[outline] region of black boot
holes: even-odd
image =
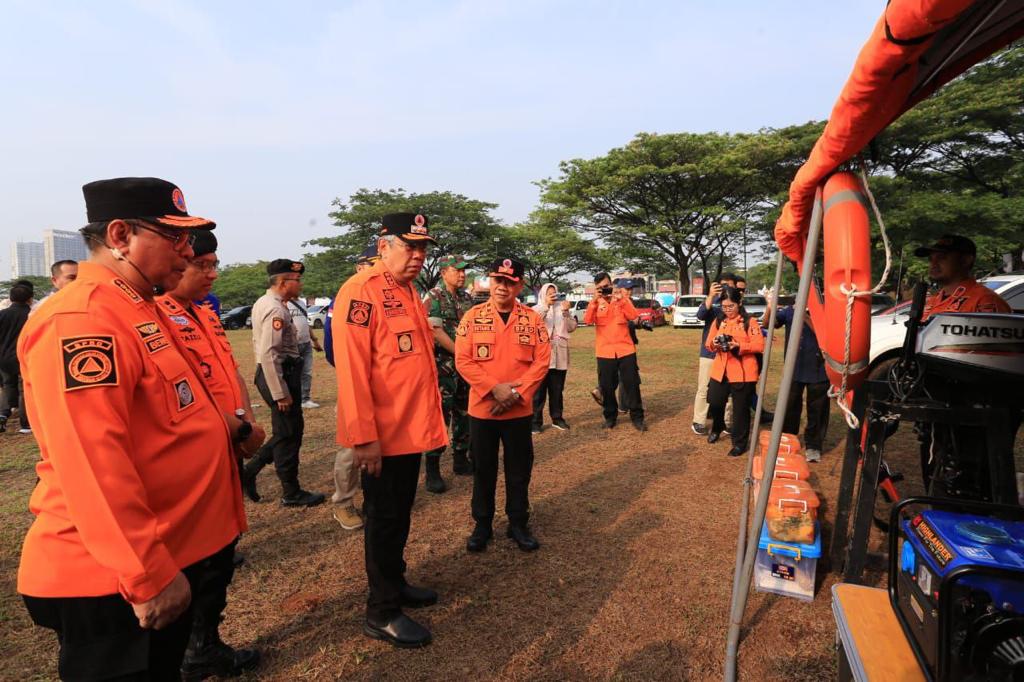
[[[180,672],[183,682],[197,682],[214,676],[225,677],[236,677],[246,670],[254,669],[258,664],[260,659],[259,651],[252,649],[234,649],[222,641],[217,630],[203,632],[193,629],[182,663]]]
[[[453,450],[453,472],[457,475],[473,475],[473,466],[472,462],[468,457],[466,451],[460,450]]]
[[[426,477],[426,482],[425,487],[428,492],[439,494],[447,491],[447,486],[441,477],[440,470],[440,457],[428,456],[425,463]]]

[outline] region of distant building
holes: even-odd
[[[67,260],[82,261],[87,259],[89,254],[84,241],[80,233],[72,231],[52,230],[43,230],[44,264],[48,267],[59,260]]]
[[[40,242],[19,242],[11,243],[11,279],[17,279],[29,276],[48,276],[48,267],[45,260],[44,244]]]

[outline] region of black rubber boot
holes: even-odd
[[[438,494],[443,493],[447,490],[447,486],[440,474],[440,457],[429,456],[425,458],[426,482],[425,487],[428,492]]]
[[[456,450],[453,453],[453,472],[457,475],[472,475],[474,471],[472,462],[468,457],[466,451]]]
[[[184,656],[180,672],[183,682],[197,682],[212,677],[233,677],[241,675],[245,670],[253,669],[258,665],[260,658],[259,651],[252,649],[234,649],[222,641],[216,629],[211,632],[199,632],[194,629]]]

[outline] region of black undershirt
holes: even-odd
[[[506,325],[512,313],[512,311],[505,312],[499,311],[498,312],[499,315],[503,321]]]

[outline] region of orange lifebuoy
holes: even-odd
[[[870,226],[867,198],[860,180],[851,172],[840,172],[831,176],[825,183],[822,195],[823,206],[824,292],[813,291],[807,300],[814,330],[825,361],[825,369],[832,386],[839,390],[842,384],[847,332],[847,291],[867,292],[872,288],[870,256]],[[869,357],[871,296],[855,296],[850,316],[849,363],[846,385],[848,391],[857,388],[867,375]]]

